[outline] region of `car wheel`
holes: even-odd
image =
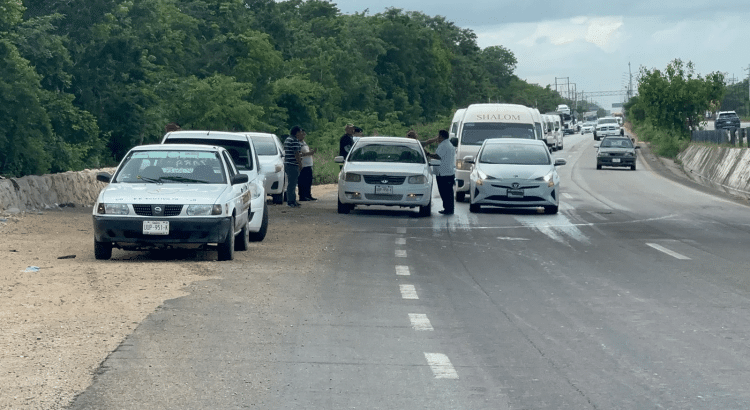
[[[456,200],[458,202],[462,202],[465,200],[466,192],[456,192],[456,196],[455,194]]]
[[[481,205],[477,203],[471,203],[469,207],[470,212],[473,213],[477,213],[481,212]]]
[[[281,194],[272,194],[272,203],[275,204],[282,204],[283,202],[284,197],[283,193]]]
[[[422,217],[426,217],[431,216],[431,200],[427,205],[419,207],[419,216]]]
[[[235,240],[234,229],[235,219],[232,217],[229,230],[224,241],[218,244],[218,260],[223,261],[232,260],[234,257],[234,244]]]
[[[95,259],[100,260],[107,260],[111,258],[112,252],[112,242],[99,242],[95,240],[94,245]]]
[[[631,166],[631,170],[635,171],[636,169],[636,164],[634,164]]]
[[[545,206],[544,209],[546,214],[557,214],[558,212],[559,207],[557,206]]]
[[[262,221],[261,226],[258,232],[249,232],[249,240],[254,242],[258,242],[262,241],[265,237],[267,233],[268,225],[268,209],[265,203],[263,211],[264,212]]]
[[[601,170],[602,169],[602,165],[598,163],[597,162],[596,168],[597,170]]]
[[[234,247],[235,251],[246,251],[249,247],[249,212],[248,215],[248,221],[243,227],[239,235],[235,240],[235,245]]]
[[[343,204],[338,198],[338,213],[341,214],[348,214],[351,210],[351,209],[350,205],[346,204]]]

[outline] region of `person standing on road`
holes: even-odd
[[[353,135],[356,127],[352,124],[347,124],[345,127],[345,133],[340,139],[340,143],[339,156],[346,158],[354,143]]]
[[[289,207],[301,207],[296,196],[297,185],[302,161],[301,156],[301,139],[304,132],[300,126],[296,125],[290,131],[290,136],[285,140],[284,145],[285,155],[284,166],[288,181],[287,192],[287,203]]]
[[[439,144],[436,150],[435,154],[426,153],[428,157],[440,160],[441,164],[437,167],[436,176],[436,180],[440,196],[442,200],[444,209],[438,212],[444,215],[450,215],[454,214],[454,194],[453,189],[455,181],[455,147],[449,142],[449,134],[447,130],[440,130],[437,139]]]
[[[311,191],[313,180],[313,156],[317,150],[311,149],[305,141],[306,133],[303,128],[301,132],[302,139],[300,139],[301,147],[301,169],[298,183],[299,197],[299,201],[313,201],[318,199],[313,197],[312,196]]]

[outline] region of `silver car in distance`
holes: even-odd
[[[555,167],[567,164],[564,159],[553,159],[544,141],[523,139],[496,138],[485,140],[476,157],[464,157],[464,162],[474,163],[474,167],[470,177],[470,212],[479,212],[483,205],[520,208],[536,208],[543,207],[546,213],[554,214],[558,212],[559,204],[559,185],[560,179]]]

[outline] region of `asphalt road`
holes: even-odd
[[[273,283],[274,298],[265,306],[249,306],[242,301],[258,279],[229,263],[225,277],[197,288],[190,296],[170,301],[152,315],[105,361],[93,385],[74,402],[72,409],[157,408],[386,409],[750,409],[750,251],[750,213],[745,205],[689,188],[652,172],[642,160],[636,170],[607,168],[596,171],[592,136],[566,136],[565,150],[554,154],[569,161],[560,169],[563,195],[559,215],[544,215],[532,210],[486,210],[479,214],[469,214],[468,203],[457,204],[455,216],[439,216],[440,200],[436,192],[432,218],[418,218],[415,212],[386,209],[357,209],[350,214],[325,216],[345,221],[347,233],[337,243],[323,244],[335,250],[316,264],[314,277],[302,281],[284,274],[262,279]]]

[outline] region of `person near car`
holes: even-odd
[[[290,130],[290,135],[286,138],[284,143],[285,155],[285,159],[284,166],[288,181],[287,192],[287,203],[289,207],[299,207],[300,205],[297,200],[296,193],[301,165],[301,143],[300,138],[304,131],[300,126],[296,125]]]
[[[439,143],[434,154],[426,153],[427,156],[441,161],[435,172],[439,193],[442,200],[444,209],[438,212],[444,215],[450,215],[454,214],[454,196],[453,188],[455,181],[455,148],[449,140],[449,134],[447,130],[440,130],[437,139]]]
[[[354,143],[353,135],[354,135],[356,127],[352,124],[347,124],[345,127],[345,133],[340,139],[340,143],[339,156],[346,158]]]
[[[302,129],[300,142],[301,144],[301,168],[298,183],[299,201],[313,201],[318,199],[312,196],[311,192],[313,180],[313,155],[315,154],[316,150],[309,147],[305,140],[306,138],[306,132]]]

